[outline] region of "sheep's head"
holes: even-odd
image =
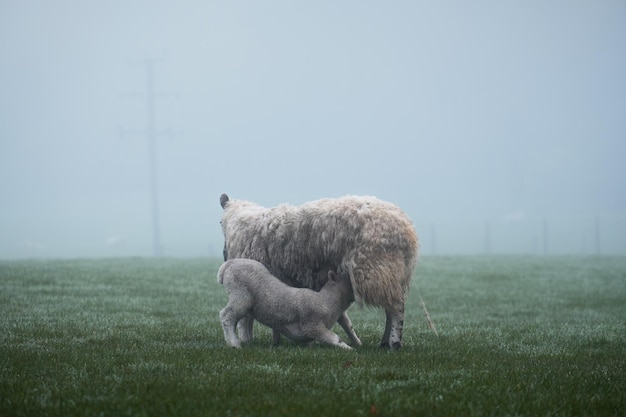
[[[220,204],[223,209],[225,209],[228,202],[229,202],[229,198],[227,194],[223,193],[220,197]],[[224,243],[223,254],[224,261],[227,261],[228,259],[226,240]]]
[[[227,194],[223,193],[220,197],[220,204],[223,209],[224,209],[226,205],[229,201],[229,198]]]

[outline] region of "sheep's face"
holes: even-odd
[[[227,194],[223,193],[220,197],[220,204],[223,209],[225,209],[228,202],[229,202],[229,198]],[[228,261],[227,243],[225,239],[223,251],[223,255],[224,261]],[[221,220],[220,223],[221,226],[223,231],[223,224]]]
[[[221,220],[220,223],[221,227],[222,225],[223,236],[224,234],[224,240],[223,255],[224,261],[227,261],[228,259],[228,254],[226,236],[225,238],[226,234],[224,233],[223,224]]]

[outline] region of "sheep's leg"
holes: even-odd
[[[223,327],[224,335],[227,344],[233,347],[240,348],[240,342],[237,336],[236,329],[238,319],[234,310],[231,306],[227,306],[221,310],[219,314],[222,327]]]
[[[332,331],[328,329],[322,324],[321,324],[312,329],[305,332],[306,336],[319,341],[335,346],[350,350],[353,350],[350,346],[344,343],[337,334]]]
[[[254,320],[252,316],[248,315],[239,320],[237,327],[239,338],[242,343],[247,343],[253,340],[253,328]]]
[[[358,346],[362,346],[362,343],[354,331],[352,323],[348,316],[346,312],[345,312],[339,317],[338,322],[344,330],[350,339],[353,345]]]
[[[402,343],[404,312],[404,304],[398,310],[386,310],[386,322],[385,331],[380,346],[382,348],[388,348],[394,350],[401,348]]]
[[[386,321],[384,333],[380,344],[380,348],[389,348],[389,338],[391,330],[391,318],[389,313],[387,313],[386,316]]]

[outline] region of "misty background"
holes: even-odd
[[[396,203],[406,211],[416,225],[423,254],[535,253],[540,254],[626,254],[626,3],[622,1],[279,1],[0,1],[0,258],[153,256],[150,138],[154,141],[161,253],[166,256],[221,256],[220,193],[270,206],[352,194],[368,194]]]

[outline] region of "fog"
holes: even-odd
[[[521,253],[593,255],[626,253],[626,4],[622,1],[443,1],[308,1],[22,1],[0,0],[0,259],[154,256],[151,172],[155,173],[161,253],[165,256],[219,256],[222,250],[220,193],[270,206],[352,194],[374,195],[402,206],[416,226],[423,254]],[[150,138],[154,142],[155,170],[151,171]]]

